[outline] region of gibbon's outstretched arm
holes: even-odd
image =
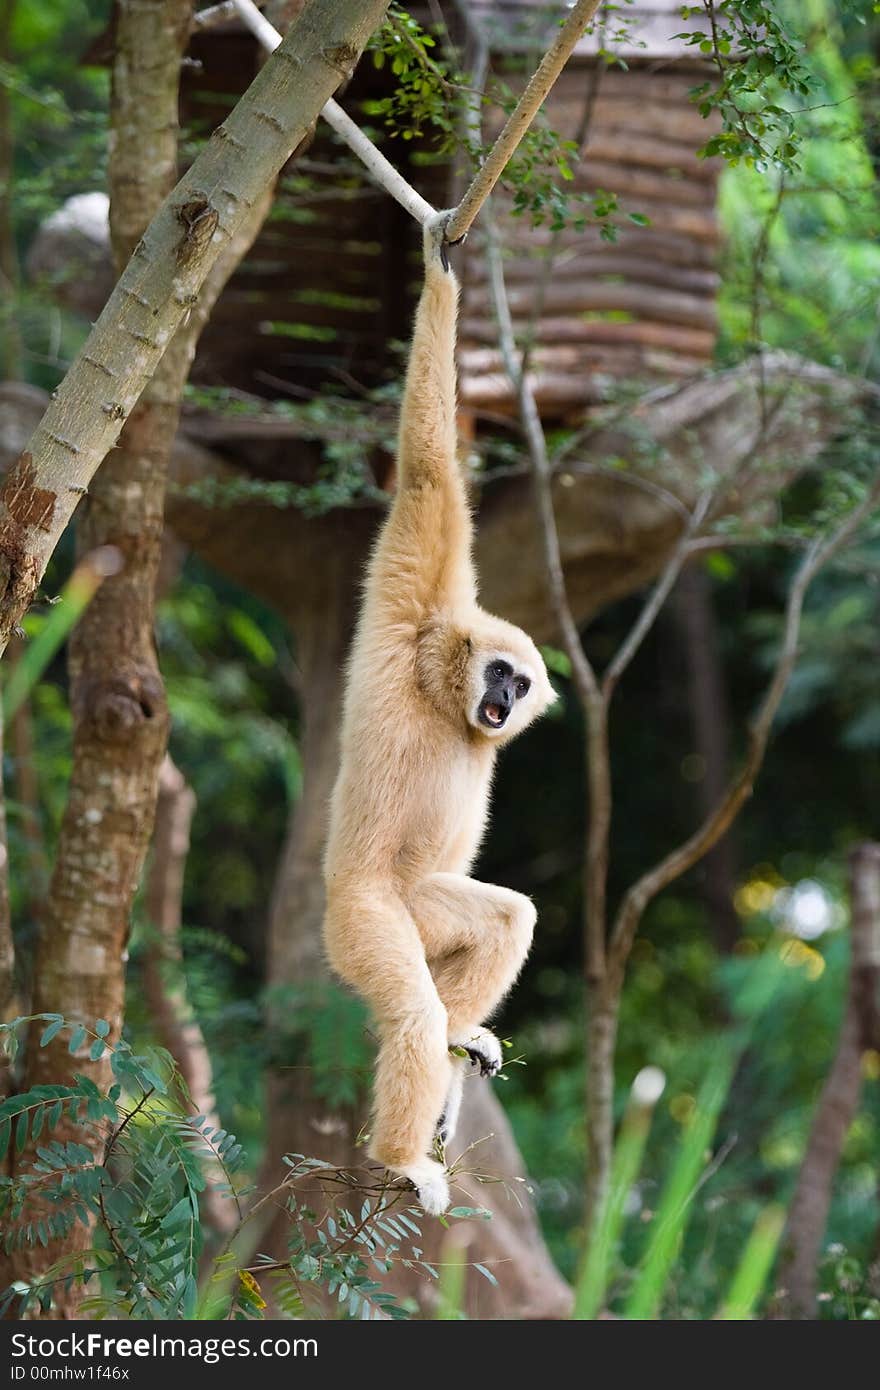
[[[465,606],[475,600],[476,583],[471,557],[472,529],[463,477],[457,459],[455,351],[458,283],[446,260],[443,230],[449,213],[441,213],[427,223],[424,229],[425,280],[416,316],[400,418],[396,496],[373,559],[368,586],[375,619],[418,624],[427,613]]]

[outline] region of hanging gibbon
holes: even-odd
[[[437,214],[424,228],[425,279],[416,318],[400,420],[396,495],[369,564],[360,616],[348,667],[341,737],[341,765],[332,799],[325,869],[327,900],[324,934],[330,965],[371,1005],[379,1036],[370,1155],[393,1173],[411,1180],[425,1211],[439,1215],[450,1202],[445,1168],[431,1156],[436,1137],[445,1145],[456,1124],[464,1070],[477,1063],[485,1076],[500,1071],[500,1043],[483,1025],[510,989],[530,949],[536,913],[527,896],[467,876],[484,832],[496,752],[546,710],[555,697],[539,652],[524,632],[479,608],[472,552],[472,525],[456,447],[455,342],[458,286],[447,260],[444,230],[449,214]]]

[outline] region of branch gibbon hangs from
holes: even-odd
[[[414,329],[400,420],[397,493],[371,559],[348,671],[341,737],[341,765],[332,800],[325,870],[327,901],[324,935],[331,966],[370,1004],[380,1034],[370,1156],[412,1182],[426,1212],[440,1214],[450,1202],[444,1167],[430,1156],[436,1137],[444,1144],[455,1127],[466,1060],[450,1056],[449,1047],[463,1048],[484,1074],[495,1075],[502,1065],[499,1041],[482,1026],[511,988],[529,951],[536,916],[531,900],[516,892],[477,881],[467,876],[485,829],[492,775],[498,749],[548,708],[555,696],[538,650],[524,632],[479,608],[472,552],[472,528],[463,478],[457,460],[454,356],[458,287],[445,255],[446,212],[428,221],[424,234],[425,278]]]

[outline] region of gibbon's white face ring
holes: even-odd
[[[476,656],[471,684],[471,724],[489,738],[509,736],[524,727],[531,720],[530,696],[535,688],[538,674],[529,663],[507,650]]]

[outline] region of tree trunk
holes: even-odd
[[[99,1017],[108,1020],[112,1042],[121,1034],[130,911],[152,829],[160,768],[167,741],[169,717],[154,641],[154,596],[160,555],[167,469],[179,418],[180,400],[199,334],[225,282],[253,241],[267,210],[270,192],[263,190],[221,252],[203,286],[201,298],[167,350],[143,396],[127,420],[119,443],[95,478],[77,536],[80,551],[112,543],[125,560],[121,573],[102,587],[71,638],[69,659],[74,730],[73,764],[66,808],[36,953],[32,1011],[56,1013],[91,1026]],[[121,4],[114,69],[111,228],[118,263],[122,264],[150,213],[172,183],[176,167],[177,87],[181,58],[189,30],[189,9],[173,0]],[[71,1060],[63,1036],[41,1049],[34,1030],[27,1053],[26,1085],[66,1080],[74,1070],[92,1077],[100,1087],[110,1083],[109,1055],[94,1063],[84,1054]],[[44,1251],[26,1247],[15,1255],[12,1277],[36,1272],[63,1254],[72,1254],[90,1243],[89,1230],[77,1224],[64,1242]],[[53,1316],[74,1316],[83,1290],[76,1283],[60,1295]],[[27,1148],[17,1162],[27,1164],[30,1154]]]
[[[33,1011],[58,1013],[89,1026],[104,1017],[114,1042],[122,1030],[129,915],[152,825],[158,773],[168,735],[169,719],[153,636],[153,601],[163,522],[165,478],[189,358],[174,345],[124,427],[120,442],[95,479],[79,526],[79,553],[110,544],[122,552],[123,570],[100,590],[72,635],[69,651],[74,738],[71,782],[35,958]],[[160,0],[144,4],[123,0],[119,7],[111,93],[110,226],[117,268],[121,269],[151,214],[173,186],[177,157],[177,106],[180,63],[188,38],[192,5]],[[26,1076],[28,1086],[69,1079],[74,1070],[91,1075],[100,1087],[110,1083],[109,1056],[95,1063],[84,1054],[71,1060],[64,1037],[40,1049],[35,1029],[29,1041]],[[59,1256],[86,1248],[91,1238],[88,1229],[78,1223],[64,1242],[45,1252],[24,1248],[15,1263],[32,1273]],[[84,1292],[77,1284],[58,1294],[56,1316],[74,1316]],[[18,1163],[27,1164],[31,1156],[26,1149]]]
[[[171,339],[192,308],[211,269],[252,218],[255,207],[324,104],[353,68],[362,48],[384,13],[387,0],[369,0],[355,10],[344,0],[312,0],[275,53],[269,59],[238,104],[160,208],[135,250],[104,310],[0,494],[0,653],[28,606],[60,536],[105,454],[117,441],[120,423],[127,420]]]
[[[835,1059],[822,1090],[789,1211],[782,1243],[783,1257],[777,1281],[781,1314],[807,1320],[817,1316],[817,1271],[831,1203],[833,1183],[848,1130],[857,1113],[862,1083],[861,1060],[863,1051],[880,1047],[880,844],[865,844],[856,848],[850,856],[851,953],[848,991]]]

